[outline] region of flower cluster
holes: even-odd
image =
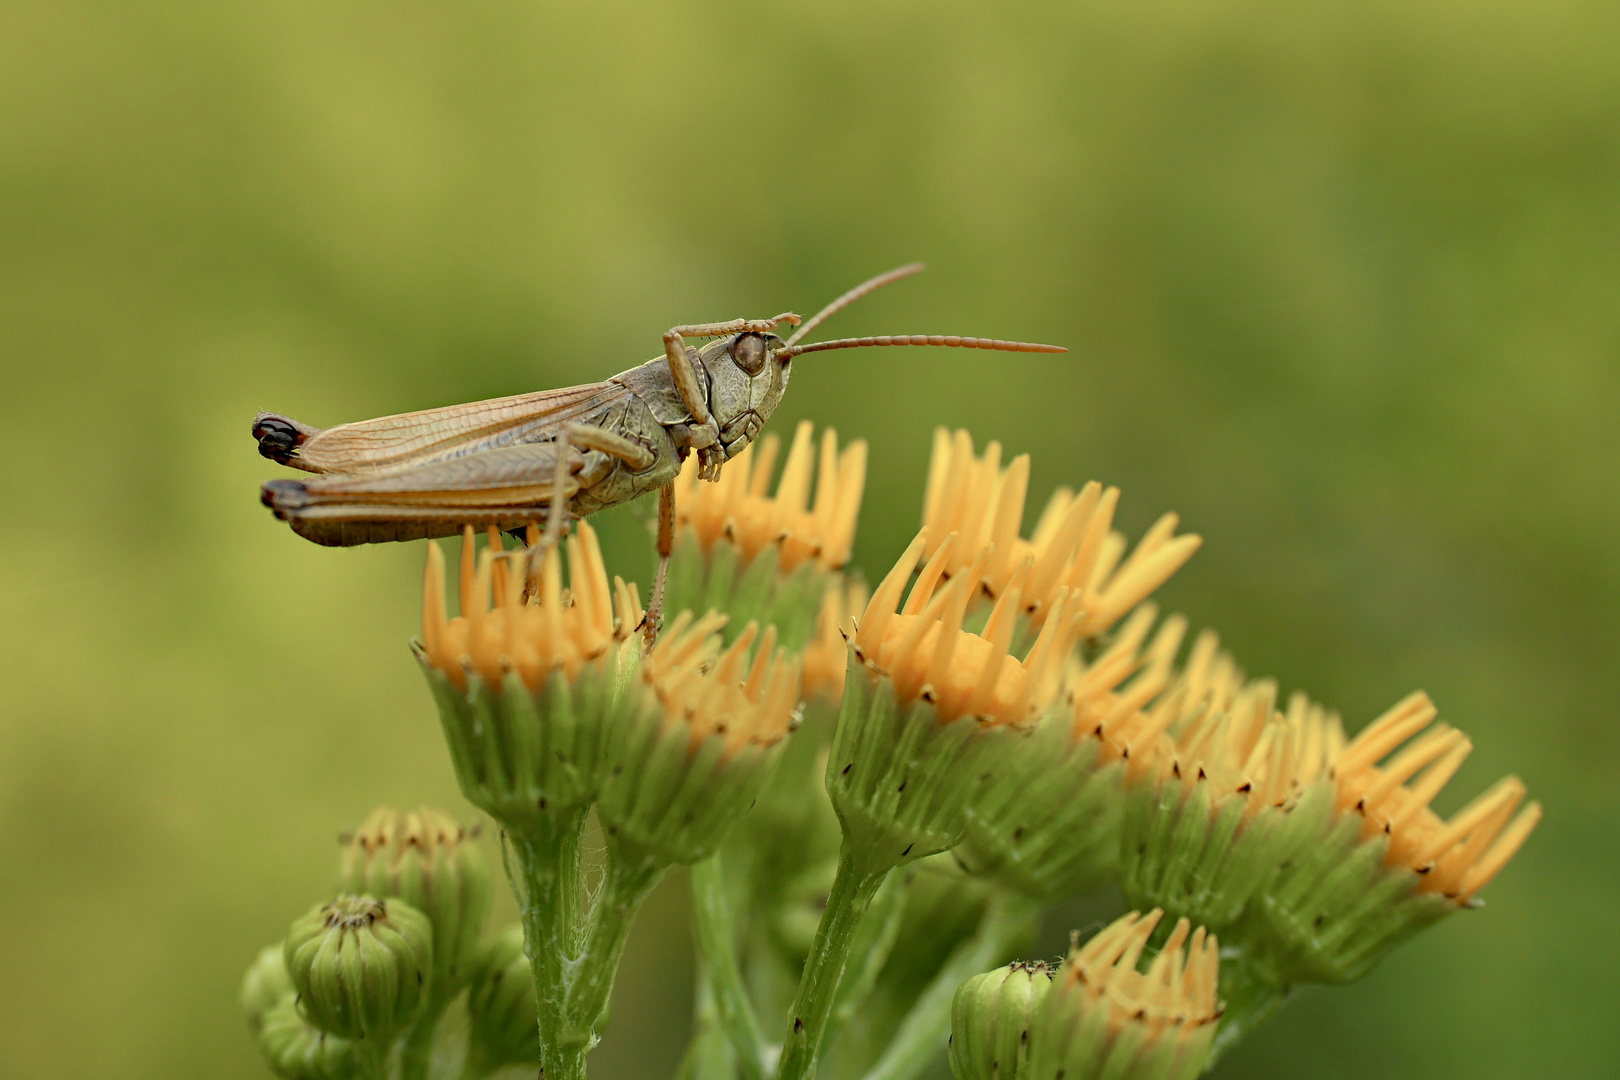
[[[1347,983],[1428,924],[1469,907],[1529,838],[1541,811],[1510,776],[1447,818],[1430,808],[1472,747],[1418,692],[1350,737],[1330,708],[1245,672],[1217,639],[1153,600],[1202,544],[1167,512],[1133,544],[1113,526],[1120,490],[1095,482],[1054,491],[1025,535],[1030,462],[958,432],[937,431],[916,537],[873,589],[848,569],[865,478],[866,446],[804,423],[786,451],[769,435],[703,483],[691,461],[676,482],[667,625],[647,644],[639,587],[608,574],[594,528],[583,521],[549,547],[533,528],[516,551],[497,533],[462,536],[456,615],[449,614],[444,554],[428,545],[418,659],[434,694],[461,793],[496,823],[523,922],[488,937],[489,875],[472,829],[437,811],[379,809],[345,839],[336,900],[319,905],[251,968],[241,996],[263,1056],[286,1080],[424,1079],[446,1006],[466,994],[465,1080],[524,1062],[553,1080],[583,1080],[585,1057],[605,1027],[615,971],[638,906],[672,865],[688,865],[700,966],[695,1034],[684,1074],[733,1080],[810,1080],[836,1046],[836,1072],[912,1080],[945,1045],[957,1080],[1181,1080],[1197,1075],[1306,983]],[[1042,910],[1114,884],[1133,909],[1052,966],[1025,961]],[[600,826],[600,857],[586,859],[587,822]]]

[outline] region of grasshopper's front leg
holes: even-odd
[[[717,480],[724,458],[719,449],[719,427],[710,410],[685,343],[684,337],[715,337],[736,333],[774,333],[777,325],[786,322],[796,326],[802,321],[797,314],[785,313],[768,320],[752,320],[741,318],[729,321],[675,326],[665,333],[663,339],[670,372],[681,399],[692,419],[690,445],[699,454],[699,479]]]

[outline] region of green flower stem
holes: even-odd
[[[1266,963],[1240,952],[1237,956],[1223,956],[1219,976],[1219,990],[1224,1009],[1211,1049],[1208,1064],[1209,1068],[1240,1042],[1242,1038],[1280,1010],[1291,999],[1293,987],[1281,985]]]
[[[401,1044],[399,1074],[400,1080],[424,1080],[431,1064],[434,1039],[438,1023],[450,999],[435,992],[428,1000],[421,1014],[407,1032]]]
[[[584,1080],[584,1057],[590,1044],[569,1038],[568,992],[570,971],[566,961],[578,952],[580,899],[583,892],[582,850],[587,809],[580,807],[543,812],[515,827],[508,822],[506,831],[517,872],[512,883],[520,905],[525,943],[535,981],[541,1064],[546,1080]]]
[[[973,936],[959,944],[915,1001],[879,1059],[865,1075],[864,1080],[911,1080],[924,1070],[931,1060],[942,1053],[951,1023],[950,1006],[956,990],[967,979],[994,967],[1034,935],[1040,907],[1026,896],[1008,892],[993,896]]]
[[[691,866],[690,871],[694,916],[699,956],[708,991],[712,995],[715,1018],[734,1049],[745,1080],[765,1080],[766,1072],[763,1056],[763,1037],[740,971],[735,946],[733,920],[719,863],[722,856],[718,854]]]
[[[777,1075],[779,1080],[803,1080],[814,1075],[827,1026],[858,930],[875,896],[895,864],[891,860],[875,857],[871,849],[853,852],[847,839],[841,851],[836,876],[799,985]]]
[[[877,893],[857,933],[822,1041],[824,1046],[836,1046],[839,1037],[869,996],[898,936],[904,911],[907,879],[901,877],[890,879]]]
[[[588,1049],[595,1041],[606,1012],[617,970],[635,915],[643,901],[671,865],[628,843],[610,837],[608,848],[608,865],[593,909],[588,939],[578,957],[567,999],[567,1012],[570,1022],[566,1035],[571,1042],[582,1043]]]
[[[694,1032],[677,1072],[677,1080],[731,1080],[735,1077],[737,1061],[736,1053],[720,1022],[718,1009],[708,980],[700,970],[695,991]]]
[[[360,1039],[354,1041],[355,1051],[355,1059],[359,1080],[390,1080],[390,1044],[373,1039]]]

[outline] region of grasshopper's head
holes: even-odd
[[[891,335],[841,339],[802,344],[801,340],[827,318],[884,285],[919,272],[924,266],[916,262],[874,277],[843,294],[806,321],[791,313],[750,325],[753,329],[713,341],[698,353],[709,380],[709,407],[720,430],[721,462],[744,450],[778,406],[786,387],[793,358],[806,353],[872,346],[939,346],[1011,352],[1059,353],[1068,351],[1060,346],[953,335]],[[787,321],[797,328],[786,341],[767,328]]]
[[[728,460],[745,449],[775,411],[783,396],[788,380],[791,355],[777,356],[786,343],[776,333],[746,331],[710,342],[700,353],[700,360],[708,376],[709,407],[720,430],[720,441]]]

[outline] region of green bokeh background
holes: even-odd
[[[869,273],[918,257],[932,270],[839,317],[838,333],[941,332],[1057,340],[1068,357],[854,351],[801,360],[775,430],[806,416],[871,441],[873,459],[856,561],[881,572],[915,526],[931,428],[958,424],[1034,457],[1032,492],[1097,476],[1124,486],[1123,521],[1134,533],[1171,507],[1208,543],[1163,597],[1222,636],[1247,666],[1340,707],[1353,728],[1420,685],[1478,745],[1444,809],[1514,770],[1547,805],[1547,821],[1476,912],[1432,930],[1355,987],[1306,995],[1220,1067],[1224,1077],[1611,1077],[1620,1072],[1615,784],[1620,356],[1620,14],[1600,0],[1087,4],[887,0],[750,3],[83,3],[0,4],[0,509],[0,1076],[264,1077],[233,1000],[240,970],[331,882],[335,833],[379,801],[459,803],[426,691],[403,645],[417,620],[420,544],[331,552],[295,539],[257,504],[256,485],[279,471],[254,453],[248,421],[265,408],[320,424],[599,378],[656,354],[661,330],[682,321],[811,309]],[[668,1077],[684,1041],[691,957],[679,886],[663,889],[638,926],[595,1076]],[[635,512],[607,521],[617,565],[645,574],[649,552]]]

